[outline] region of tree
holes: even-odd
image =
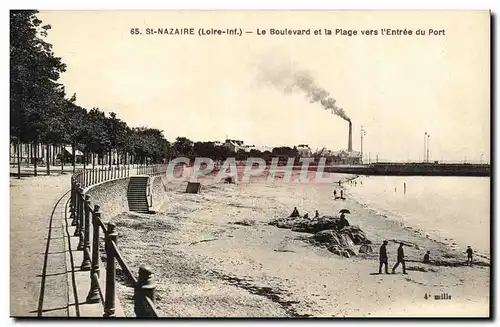
[[[236,153],[235,158],[236,160],[241,161],[246,160],[248,156],[246,151],[243,149],[239,149]]]
[[[188,156],[192,154],[193,148],[193,142],[187,138],[185,137],[177,137],[175,142],[174,142],[173,146],[176,151],[178,155],[184,155]]]
[[[171,152],[170,143],[165,139],[161,130],[144,127],[140,127],[138,128],[132,128],[131,132],[129,135],[129,142],[133,148],[133,152],[140,163],[146,164],[150,162],[161,163],[168,157]]]
[[[119,163],[119,153],[125,150],[127,141],[128,141],[127,134],[127,124],[118,118],[117,117],[116,113],[110,111],[109,116],[106,121],[107,123],[107,131],[109,138],[110,143],[109,156],[110,160],[109,161],[110,168],[112,163],[111,156],[111,150],[116,148],[117,152],[118,165]]]
[[[52,53],[52,45],[44,41],[44,40],[51,25],[42,25],[42,21],[36,17],[37,11],[11,10],[10,15],[10,125],[10,133],[17,139],[19,152],[19,143],[24,142],[33,142],[35,146],[43,140],[53,139],[54,135],[50,133],[60,125],[59,114],[64,95],[64,87],[56,82],[67,67]],[[18,175],[20,179],[20,163],[18,159]],[[36,174],[36,159],[35,161],[35,176]]]
[[[213,159],[215,159],[215,157],[216,151],[214,142],[196,142],[193,147],[193,151],[195,156],[200,157],[205,157]]]

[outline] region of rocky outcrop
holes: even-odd
[[[294,217],[292,216],[285,218],[279,218],[272,221],[268,224],[281,228],[291,229],[293,231],[315,234],[310,237],[310,242],[316,245],[327,247],[333,253],[347,257],[355,256],[358,253],[371,253],[373,251],[370,245],[371,241],[367,238],[365,233],[358,226],[346,225],[347,220],[338,217],[328,216],[310,218],[306,217]]]
[[[279,228],[284,228],[299,232],[314,233],[324,230],[337,229],[341,226],[340,219],[341,218],[329,216],[325,216],[317,218],[307,218],[298,216],[300,217],[295,217],[279,218],[272,221],[268,224],[275,226]]]

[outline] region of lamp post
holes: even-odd
[[[367,135],[366,134],[366,131],[364,129],[362,125],[361,126],[361,131],[360,129],[361,137],[361,145],[360,149],[361,159],[360,157],[361,161],[361,165],[363,162],[363,136]]]
[[[427,148],[426,150],[427,144],[427,132],[425,132],[424,137],[424,151],[423,162],[426,162],[426,156]]]
[[[430,134],[427,134],[427,162],[429,162],[429,144]]]

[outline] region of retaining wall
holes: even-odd
[[[108,221],[115,216],[121,213],[129,211],[127,197],[127,190],[129,181],[129,177],[126,178],[108,181],[90,187],[86,194],[90,195],[92,207],[95,204],[100,205],[103,221]],[[166,180],[161,176],[153,176],[151,179],[151,188],[153,195],[153,205],[150,210],[156,211],[160,208],[164,201],[166,192],[165,190]]]
[[[104,182],[91,187],[86,193],[90,196],[92,206],[96,204],[100,205],[103,221],[108,221],[115,216],[123,212],[128,212],[127,190],[129,179],[128,177],[126,178],[113,180]]]

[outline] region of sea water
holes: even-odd
[[[391,219],[399,221],[408,226],[419,229],[429,235],[450,243],[455,243],[465,249],[469,244],[474,250],[490,257],[490,177],[444,177],[422,176],[361,176],[351,183],[344,183],[348,190],[359,202]]]

